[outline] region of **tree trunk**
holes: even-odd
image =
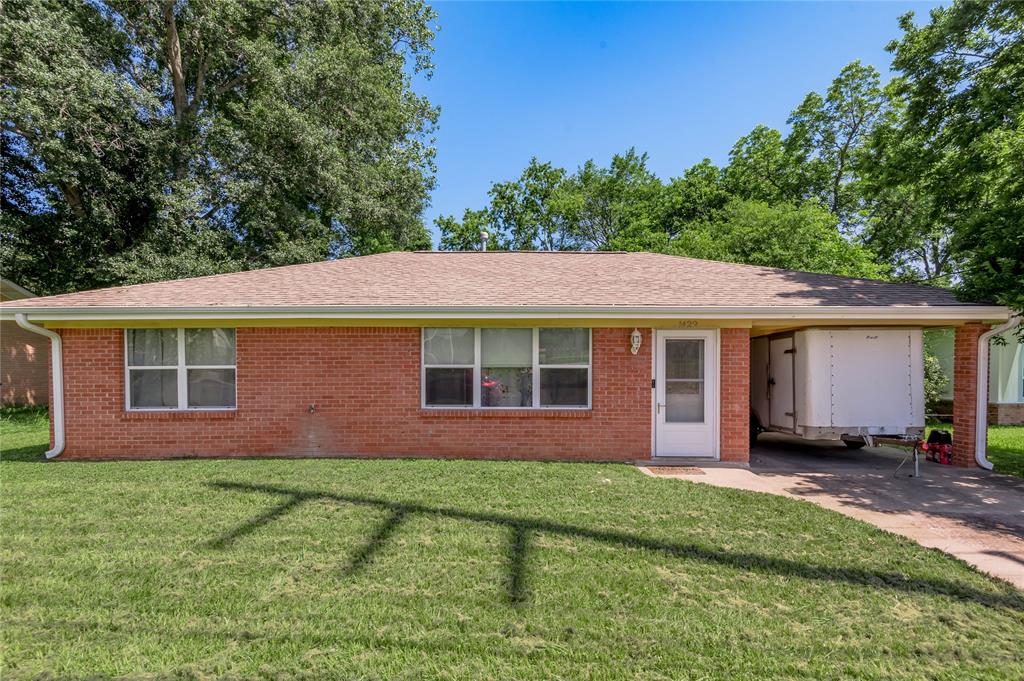
[[[78,217],[83,219],[87,217],[87,213],[85,207],[79,188],[73,185],[61,182],[58,185],[61,191],[69,205],[73,213]]]
[[[174,2],[166,2],[163,7],[163,13],[165,21],[165,54],[172,79],[174,116],[175,124],[180,124],[187,108],[187,97],[179,36],[174,15]]]

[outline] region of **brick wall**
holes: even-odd
[[[593,329],[592,411],[540,411],[425,410],[420,408],[420,331],[416,328],[240,328],[237,332],[237,410],[232,412],[127,413],[124,409],[123,331],[116,329],[64,329],[67,458],[266,455],[299,455],[438,456],[580,460],[635,460],[649,457],[651,437],[651,337],[648,329],[638,356],[628,352],[630,329]]]
[[[721,394],[720,425],[721,460],[725,461],[745,463],[749,461],[750,385],[750,329],[725,328],[720,331]]]
[[[989,403],[989,409],[990,419],[989,423],[993,425],[1024,425],[1024,403]]]
[[[0,404],[9,405],[40,405],[48,403],[49,377],[48,370],[50,354],[50,340],[44,336],[30,332],[20,327],[14,322],[5,321],[0,323]]]
[[[956,328],[954,340],[953,377],[954,392],[953,401],[953,461],[955,465],[967,467],[976,465],[975,457],[976,447],[977,372],[978,338],[990,328],[984,324],[970,323]],[[985,395],[989,394],[986,387]]]
[[[1003,403],[989,402],[987,407],[988,425],[1024,425],[1024,403]],[[939,400],[934,406],[934,416],[941,421],[948,421],[952,418],[953,400]]]

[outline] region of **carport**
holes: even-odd
[[[761,327],[755,322],[751,330],[750,364],[751,442],[754,447],[758,432],[783,433],[807,440],[823,439],[845,444],[852,449],[875,444],[874,437],[904,437],[911,441],[922,433],[924,422],[922,329],[950,324],[916,319],[918,311],[909,311],[903,324],[816,324],[781,328]],[[959,467],[993,468],[986,457],[988,362],[989,338],[1013,328],[1020,322],[1018,316],[998,326],[971,321],[955,325],[953,372],[953,463]]]

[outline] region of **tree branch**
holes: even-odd
[[[213,204],[200,218],[203,222],[204,221],[208,220],[225,207],[226,203],[225,201],[221,201]]]
[[[214,97],[218,97],[232,90],[243,82],[244,82],[247,76],[243,73],[218,86],[214,91]]]
[[[192,100],[186,109],[186,113],[192,113],[199,107],[204,93],[206,75],[209,65],[209,56],[204,50],[200,49],[200,57],[194,94]]]
[[[940,50],[938,54],[950,57],[964,57],[976,59],[982,62],[990,62],[994,60],[994,55],[989,55],[973,53],[964,51],[950,50]]]
[[[859,117],[856,122],[852,125],[839,152],[837,166],[835,173],[831,195],[831,213],[838,214],[841,186],[843,177],[846,172],[847,159],[849,152],[863,121],[863,117]]]
[[[63,182],[59,182],[58,186],[63,194],[73,213],[78,217],[83,219],[87,217],[87,213],[82,198],[80,189],[73,185]]]

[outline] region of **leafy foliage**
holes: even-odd
[[[637,250],[650,245],[646,240],[657,227],[663,186],[647,167],[647,156],[632,149],[621,155],[615,155],[607,169],[589,160],[573,174],[533,158],[518,180],[494,183],[488,193],[491,202],[486,209],[465,211],[461,223],[453,216],[444,216],[435,221],[441,233],[441,250],[466,250],[478,247],[482,230],[491,236],[487,247],[499,250],[529,250],[624,249]]]
[[[659,228],[655,219],[657,206],[663,189],[660,181],[647,167],[648,156],[629,149],[626,153],[614,156],[606,169],[589,160],[568,180],[566,204],[568,208],[570,232],[576,236],[583,247],[601,250],[634,250],[651,247],[650,234]]]
[[[874,160],[863,168],[876,185],[874,194],[892,202],[902,196],[908,199],[904,219],[882,224],[884,251],[903,253],[900,241],[912,248],[931,248],[936,254],[931,276],[952,274],[940,259],[943,255],[959,269],[959,288],[968,298],[994,300],[1024,310],[1024,124],[1024,4],[1010,1],[980,2],[969,0],[932,10],[928,24],[916,26],[910,13],[901,18],[902,38],[888,45],[898,77],[893,84],[894,93],[905,103],[898,116],[878,132],[874,141]]]
[[[837,218],[823,207],[810,203],[778,203],[773,205],[762,201],[732,199],[713,221],[696,223],[681,233],[669,248],[671,253],[706,259],[744,263],[802,271],[827,273],[859,277],[880,277],[884,271],[867,250],[843,237],[836,228]]]
[[[6,275],[42,293],[321,259],[338,255],[430,246],[420,215],[432,184],[432,131],[438,112],[410,89],[410,72],[430,70],[432,10],[419,0],[391,2],[194,0],[178,1],[96,0],[88,3],[57,0],[16,0],[4,3],[0,35],[0,66],[4,75],[2,144],[4,156],[0,261]]]
[[[924,402],[929,411],[934,411],[934,405],[942,399],[946,388],[950,380],[943,369],[939,359],[927,346],[924,352]]]
[[[732,196],[726,186],[721,169],[717,167],[707,158],[686,170],[682,177],[672,179],[662,194],[659,217],[670,238],[675,236],[689,223],[712,220],[724,207]]]
[[[855,61],[843,68],[823,97],[817,93],[810,93],[788,119],[792,130],[785,143],[788,153],[795,158],[801,177],[801,189],[816,197],[838,218],[840,226],[845,232],[854,228],[861,205],[857,178],[853,170],[856,155],[887,109],[888,99],[881,86],[879,72],[874,68]]]
[[[777,130],[763,125],[758,125],[748,134],[737,141],[730,153],[728,166],[724,170],[723,178],[725,187],[731,194],[740,198],[771,203],[800,200],[807,193],[798,158],[790,152],[781,133]]]
[[[887,268],[875,263],[870,251],[843,236],[837,228],[838,218],[816,199],[800,200],[795,181],[784,191],[762,179],[761,164],[787,164],[791,159],[778,132],[760,128],[738,144],[729,167],[720,170],[707,159],[687,170],[683,176],[664,184],[647,168],[647,157],[632,150],[613,157],[607,168],[590,161],[571,174],[534,160],[518,181],[493,184],[488,208],[466,211],[461,222],[449,215],[436,222],[442,234],[442,250],[477,249],[481,230],[490,233],[494,248],[528,250],[574,248],[649,251],[807,271],[870,277],[884,276]]]
[[[467,208],[464,212],[461,222],[453,216],[443,216],[435,220],[441,234],[440,249],[450,251],[464,251],[473,250],[479,247],[481,240],[481,232],[487,232],[489,237],[488,248],[494,250],[507,250],[504,246],[502,236],[496,233],[490,222],[488,210],[473,210]]]
[[[859,139],[860,149],[854,151],[851,180],[845,185],[860,201],[858,233],[865,244],[893,268],[896,277],[956,287],[965,299],[999,301],[1024,311],[1024,211],[1021,169],[1024,165],[1024,106],[1024,75],[1019,67],[1024,55],[1024,13],[1019,3],[966,1],[932,11],[928,25],[917,26],[911,13],[901,18],[902,38],[889,44],[897,77],[880,91],[875,80],[861,73],[861,85],[851,90],[869,94],[874,125]]]

